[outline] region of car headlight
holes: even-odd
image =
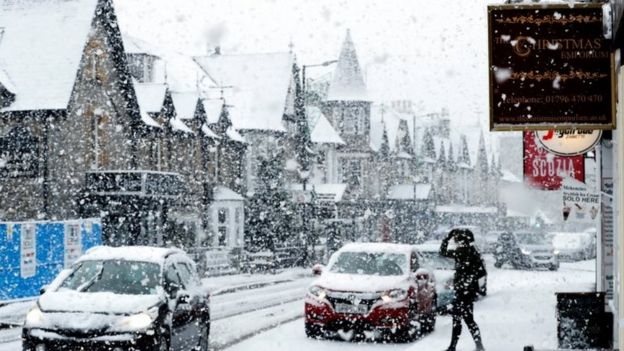
[[[558,250],[553,250],[553,254],[555,255],[559,255],[560,251]]]
[[[531,251],[526,249],[521,249],[522,254],[526,255],[530,255],[531,253]]]
[[[41,324],[43,320],[43,314],[39,308],[39,307],[35,306],[27,313],[25,321],[25,326],[29,327],[36,326]]]
[[[123,317],[120,319],[112,329],[119,331],[134,331],[143,330],[149,328],[152,324],[156,317],[152,313],[144,312],[140,313]]]
[[[395,302],[400,301],[406,299],[408,294],[407,290],[401,289],[393,289],[395,290],[390,290],[383,293],[381,296],[382,301],[386,303]]]
[[[311,286],[309,289],[309,294],[316,298],[320,300],[322,300],[326,297],[327,293],[326,290],[321,287],[317,286]]]

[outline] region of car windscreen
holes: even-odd
[[[160,282],[161,271],[159,264],[146,262],[121,260],[92,260],[81,262],[77,264],[68,278],[64,280],[59,289],[68,289],[83,292],[109,292],[117,294],[140,295],[145,295],[156,294],[156,289]]]
[[[545,235],[544,234],[536,233],[519,233],[515,235],[518,243],[526,245],[546,245],[549,243],[548,242]]]
[[[455,266],[454,260],[440,255],[438,252],[425,252],[421,251],[420,253],[422,258],[422,262],[421,262],[423,266],[430,267],[435,269],[448,270],[454,270]]]
[[[341,252],[329,269],[330,272],[337,273],[363,275],[396,276],[405,274],[404,270],[407,268],[407,258],[405,254],[399,253],[371,252]]]

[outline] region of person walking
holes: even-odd
[[[474,303],[479,289],[479,285],[478,280],[487,274],[481,256],[477,250],[473,245],[474,239],[474,235],[470,230],[464,229],[453,229],[441,243],[440,254],[455,260],[454,288],[455,296],[451,312],[453,321],[451,344],[446,351],[455,351],[462,329],[462,318],[469,329],[475,343],[477,351],[484,351],[480,330],[474,319],[473,312]],[[453,250],[448,249],[449,241],[454,238],[458,246]]]

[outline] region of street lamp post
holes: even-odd
[[[306,65],[302,65],[302,96],[303,102],[302,107],[303,113],[303,117],[307,122],[307,115],[305,99],[306,97],[306,68],[311,67],[325,67],[338,61],[336,60],[330,60],[318,64]],[[305,194],[307,190],[307,184],[310,173],[309,168],[301,172],[302,180],[302,185],[304,194],[303,213],[302,219],[303,223],[304,230],[311,230],[308,227],[307,199],[305,199]],[[305,247],[306,254],[306,258],[314,258],[314,242],[312,242],[310,233],[304,236],[306,237]],[[311,246],[310,256],[307,254],[309,247],[307,246]]]

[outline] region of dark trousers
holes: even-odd
[[[458,295],[453,303],[452,314],[453,322],[451,346],[450,349],[454,349],[459,339],[462,329],[462,318],[469,329],[476,344],[481,346],[481,336],[479,328],[474,320],[473,312],[474,302],[474,296],[470,296],[473,294],[463,294],[458,291]]]

